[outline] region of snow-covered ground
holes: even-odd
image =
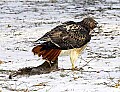
[[[6,1],[2,0],[0,3],[0,64],[0,92],[58,92],[120,92],[120,0],[62,0],[43,0],[38,2],[37,0],[9,0]],[[74,21],[80,21],[87,16],[91,16],[95,18],[95,20],[99,22],[100,29],[96,28],[92,38],[86,49],[82,54],[77,61],[75,65],[85,69],[82,71],[73,71],[69,70],[52,72],[48,74],[44,74],[31,76],[17,76],[12,79],[8,79],[9,74],[8,70],[16,70],[20,68],[27,67],[37,66],[44,62],[42,60],[36,56],[35,57],[31,51],[33,47],[33,42],[43,35],[48,31],[63,22],[71,20]],[[72,67],[68,56],[60,56],[59,59],[59,68],[63,68],[67,69]],[[88,61],[89,63],[84,67],[83,67]]]

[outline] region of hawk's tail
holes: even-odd
[[[37,53],[38,56],[42,56],[42,58],[49,61],[53,61],[57,60],[58,57],[61,51],[62,50],[56,49],[49,49],[45,50],[41,49],[43,48],[43,45],[39,45],[35,47],[32,49],[32,52],[36,55]]]

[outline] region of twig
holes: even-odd
[[[93,59],[92,59],[88,61],[86,61],[83,59],[85,62],[88,62],[81,67],[82,68],[88,65],[91,61],[95,59],[94,57]]]

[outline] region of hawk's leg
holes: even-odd
[[[76,69],[75,68],[75,63],[78,58],[79,54],[76,50],[72,50],[70,54],[70,59],[72,66],[72,70]]]
[[[77,69],[75,67],[75,63],[77,60],[79,56],[79,54],[81,54],[83,50],[84,50],[87,45],[88,44],[85,45],[80,48],[75,48],[71,50],[70,54],[70,58],[72,66],[72,70],[73,70]]]

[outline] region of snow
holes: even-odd
[[[0,1],[0,57],[0,61],[4,61],[0,66],[0,91],[5,92],[120,92],[120,63],[120,18],[119,16],[120,12],[119,8],[120,8],[120,0],[103,0],[102,4],[99,0],[95,2],[90,3],[91,0],[84,5],[84,0],[80,2],[76,0],[77,2],[72,3],[72,0],[68,0],[68,2],[64,2],[60,0],[53,3],[52,4],[49,0],[45,0],[45,2],[29,1],[30,2],[19,0],[13,1],[6,0],[8,1]],[[23,76],[17,76],[12,79],[8,79],[9,74],[9,70],[17,70],[20,68],[37,66],[43,63],[44,61],[36,56],[35,57],[31,51],[34,46],[33,42],[42,36],[51,29],[63,22],[71,20],[74,21],[80,21],[87,16],[91,16],[95,18],[95,20],[99,22],[99,26],[102,26],[98,29],[95,29],[96,33],[94,33],[92,38],[86,49],[78,59],[75,64],[79,69],[81,67],[85,70],[81,71],[61,70],[60,71],[52,72],[48,74],[35,75],[27,76],[29,75]],[[69,56],[59,56],[59,68],[64,68],[66,69],[71,68],[71,65]],[[84,67],[83,67],[88,61],[89,63]],[[118,86],[115,85],[119,84]]]

